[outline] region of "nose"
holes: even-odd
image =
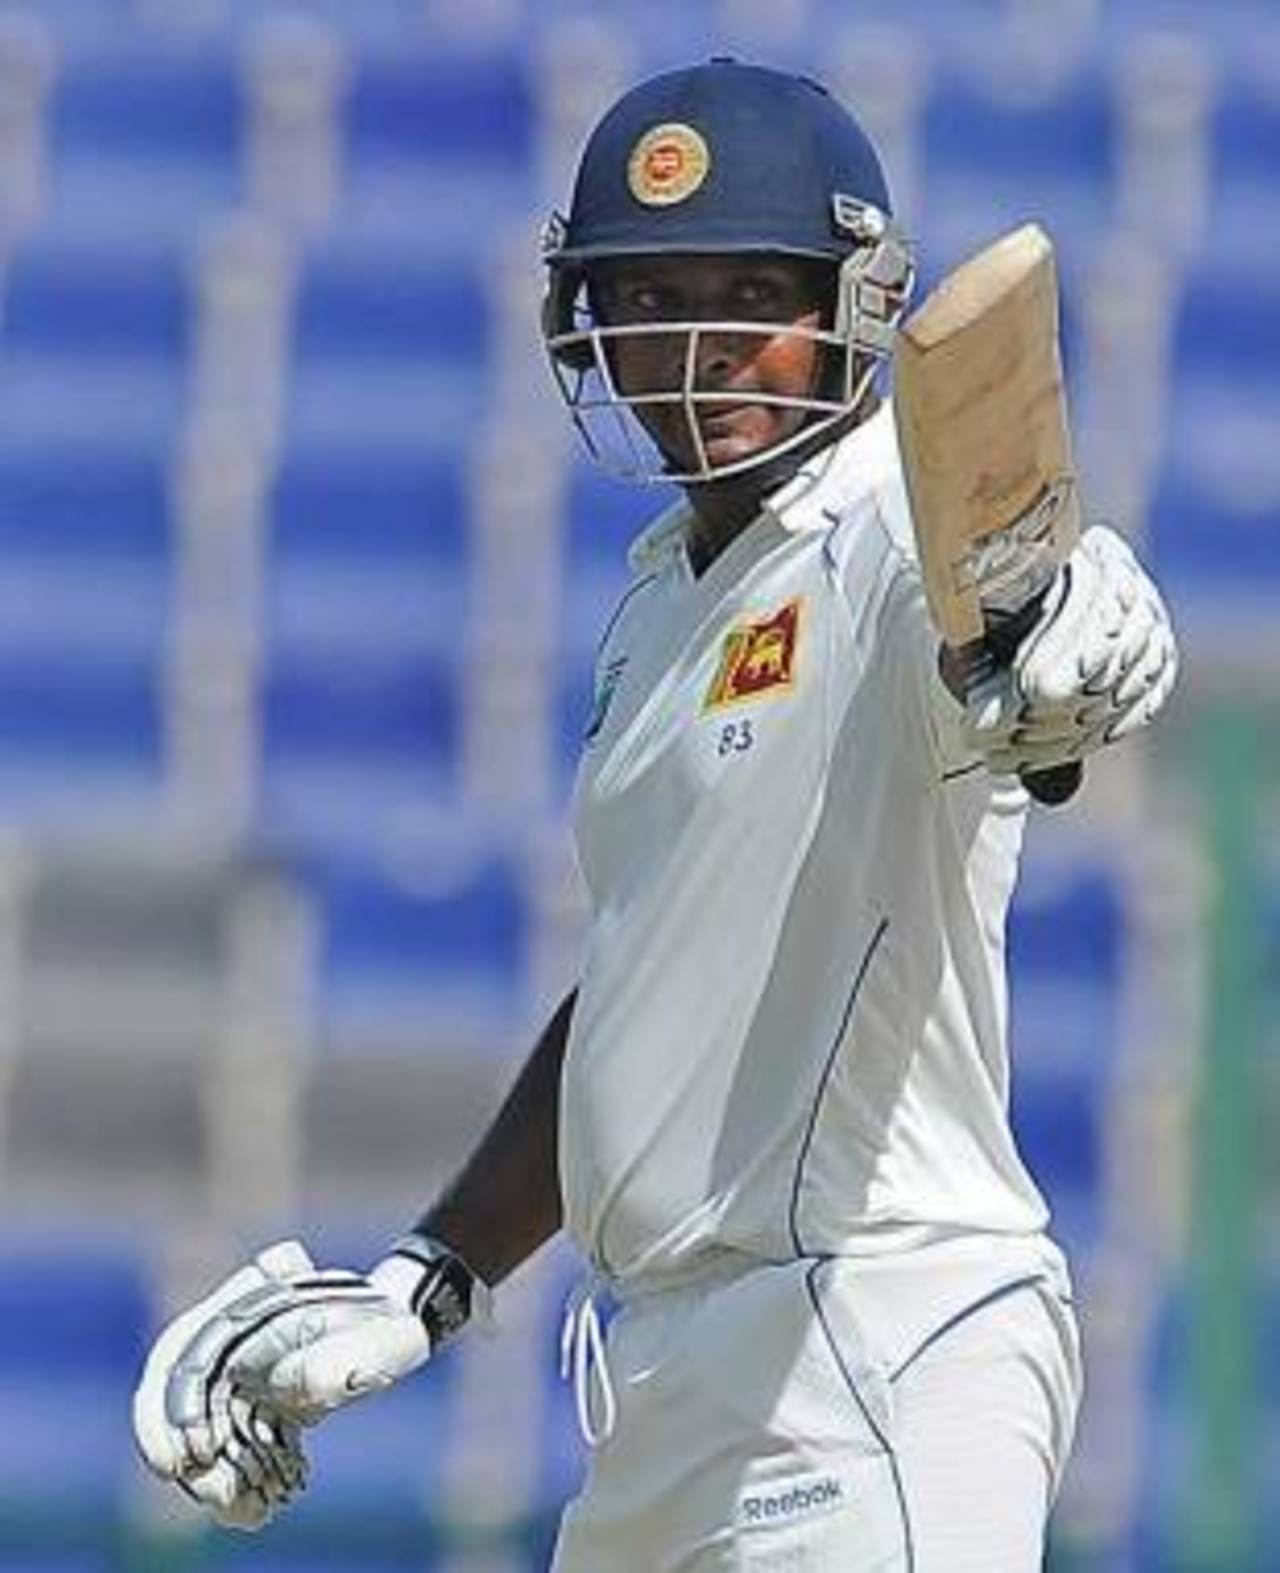
[[[744,342],[739,334],[699,330],[694,359],[696,385],[700,388],[719,388],[728,383],[746,358]]]

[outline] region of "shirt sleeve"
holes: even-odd
[[[964,733],[962,704],[946,685],[940,667],[941,641],[930,619],[921,571],[915,561],[899,551],[893,583],[886,600],[881,629],[885,657],[895,677],[904,708],[917,724],[931,770],[941,781],[981,768],[980,756],[968,745]]]

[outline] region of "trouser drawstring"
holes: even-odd
[[[592,1275],[572,1293],[567,1304],[561,1335],[561,1377],[566,1380],[572,1377],[578,1425],[585,1442],[592,1447],[608,1439],[614,1428],[617,1412],[616,1398],[609,1369],[603,1331],[595,1299],[602,1285],[598,1276]],[[596,1427],[594,1395],[598,1391],[600,1424]]]

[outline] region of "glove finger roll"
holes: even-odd
[[[168,1388],[173,1367],[191,1343],[211,1321],[218,1319],[226,1306],[263,1285],[263,1273],[255,1262],[235,1271],[208,1296],[170,1322],[161,1333],[150,1351],[133,1402],[134,1435],[140,1452],[152,1471],[171,1479],[197,1462],[188,1455],[182,1434],[174,1425],[168,1411]],[[271,1249],[282,1250],[291,1247],[303,1251],[294,1241]]]

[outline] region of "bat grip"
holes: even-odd
[[[1007,666],[1015,655],[1018,645],[1034,625],[1039,616],[1044,596],[1043,592],[1014,613],[990,618],[979,661],[984,658],[996,666]],[[1040,770],[1024,772],[1019,776],[1025,788],[1033,799],[1044,806],[1055,807],[1066,804],[1080,788],[1083,778],[1083,766],[1078,760]]]

